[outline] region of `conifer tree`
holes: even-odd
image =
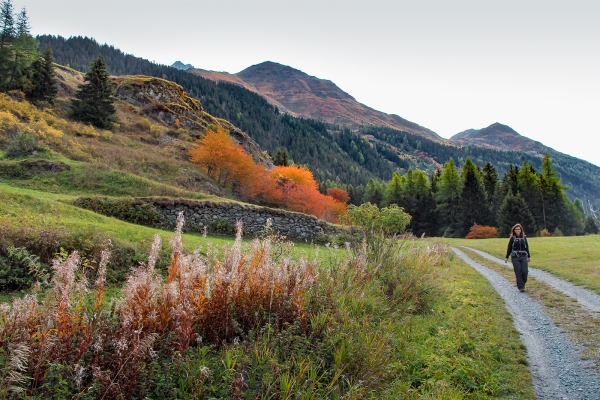
[[[102,56],[100,56],[90,65],[90,71],[86,74],[84,79],[87,84],[80,85],[76,94],[76,99],[71,101],[72,117],[83,122],[90,123],[98,127],[107,129],[111,127],[116,118],[114,103],[113,86],[108,73]]]
[[[364,194],[362,199],[362,203],[370,203],[379,206],[383,203],[384,193],[385,183],[379,183],[376,179],[371,178],[365,187]]]
[[[546,154],[543,159],[539,177],[541,193],[540,192],[542,211],[542,218],[543,228],[551,232],[558,228],[560,223],[561,215],[565,210],[563,199],[563,191],[564,187],[560,184],[560,178],[558,178],[558,173],[553,170],[550,156]]]
[[[10,89],[18,89],[26,92],[31,86],[31,75],[32,71],[30,68],[31,64],[39,57],[39,44],[36,39],[31,36],[27,14],[24,7],[17,17],[16,32],[16,36],[13,42],[12,51],[11,70],[8,85]]]
[[[56,77],[56,73],[54,65],[54,60],[51,48],[48,46],[44,52],[44,56],[37,59],[32,65],[32,83],[31,88],[27,93],[27,98],[31,101],[46,101],[52,105],[54,105],[54,100],[58,93],[58,87]]]
[[[383,202],[383,206],[388,206],[392,204],[395,204],[401,207],[405,207],[405,203],[403,193],[405,182],[406,179],[399,174],[398,172],[394,172],[390,181],[386,186],[384,196]]]
[[[509,191],[499,209],[497,218],[498,222],[498,233],[502,236],[509,236],[511,229],[515,224],[520,223],[528,234],[534,233],[535,221],[531,213],[523,196],[518,191],[515,196]]]
[[[274,158],[273,157],[273,162],[275,166],[289,166],[290,164],[288,157],[289,158],[287,151],[287,150],[284,149],[283,151],[279,149],[278,149]]]
[[[12,58],[13,60],[12,46],[17,34],[15,26],[13,11],[13,6],[10,0],[6,0],[1,2],[0,3],[0,91],[4,91],[8,90],[8,85],[12,70]]]
[[[459,237],[461,230],[460,196],[462,188],[462,184],[453,157],[445,164],[438,184],[438,190],[436,194],[437,207],[437,211],[440,216],[441,224],[443,231],[441,234],[446,237]]]
[[[525,160],[517,175],[519,190],[527,203],[529,209],[534,217],[536,224],[535,229],[529,228],[530,232],[543,230],[543,222],[540,187],[540,180],[534,168]]]
[[[436,203],[431,190],[429,182],[425,173],[419,170],[415,170],[413,174],[410,168],[407,177],[406,191],[407,203],[406,212],[413,217],[411,220],[409,227],[416,236],[420,236],[425,233],[431,236],[435,235],[438,230],[436,210]]]
[[[482,181],[486,195],[487,202],[490,212],[486,223],[487,225],[496,226],[496,214],[500,202],[495,200],[497,199],[496,193],[500,190],[500,182],[498,178],[498,173],[495,167],[489,162],[487,162],[482,171]]]
[[[484,187],[480,179],[479,173],[471,159],[467,158],[463,167],[462,174],[462,186],[460,198],[460,217],[461,229],[456,233],[461,237],[466,236],[474,223],[485,224],[489,224],[489,210]]]
[[[591,234],[596,234],[600,233],[600,229],[596,223],[593,217],[590,216],[585,219],[585,222],[584,233]]]

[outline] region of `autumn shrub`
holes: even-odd
[[[542,229],[540,232],[539,236],[542,237],[551,237],[552,235],[548,229]]]
[[[494,238],[498,238],[497,228],[489,226],[479,225],[475,223],[470,229],[470,231],[465,238],[468,239],[481,239]]]
[[[13,299],[12,306],[0,305],[0,384],[6,395],[19,393],[45,397],[76,397],[78,393],[86,393],[97,398],[132,398],[144,391],[155,357],[166,357],[171,362],[202,342],[219,346],[246,338],[250,332],[268,324],[278,331],[295,324],[307,330],[309,320],[305,308],[305,294],[318,278],[313,264],[305,261],[294,262],[287,257],[272,258],[270,237],[254,241],[248,253],[242,252],[241,225],[234,244],[225,250],[223,259],[219,260],[211,249],[206,260],[196,254],[184,254],[181,239],[183,218],[180,214],[175,235],[171,240],[171,257],[166,279],[155,269],[161,246],[160,237],[156,235],[148,261],[133,267],[122,290],[123,298],[109,309],[104,306],[104,289],[108,264],[108,248],[103,248],[94,278],[89,280],[79,252],[53,260],[52,286],[40,301],[35,294]],[[228,364],[233,374],[235,364]]]

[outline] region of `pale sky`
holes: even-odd
[[[100,44],[107,43],[127,53],[167,65],[179,60],[199,68],[234,73],[267,60],[285,64],[317,77],[331,80],[361,103],[381,111],[395,114],[428,128],[446,138],[469,128],[481,129],[497,121],[507,125],[521,134],[556,149],[600,166],[600,131],[597,120],[600,115],[600,0],[371,0],[367,1],[307,0],[173,0],[167,1],[143,0],[13,0],[14,9],[27,8],[33,34],[94,37]]]

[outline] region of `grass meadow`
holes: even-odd
[[[445,244],[416,240],[390,240],[384,254],[370,254],[367,246],[340,249],[296,243],[291,247],[274,236],[258,241],[173,233],[130,224],[82,210],[65,203],[72,195],[43,192],[0,184],[0,240],[37,235],[30,243],[43,249],[40,238],[58,236],[69,248],[52,267],[52,279],[38,291],[22,290],[15,295],[4,292],[0,309],[0,385],[2,398],[203,398],[268,399],[357,398],[421,399],[534,398],[524,350],[499,297],[480,275],[447,252]],[[113,240],[111,257],[106,262],[106,247],[86,252],[86,239],[95,235]],[[131,264],[115,275],[119,246],[131,249],[131,257],[120,260]]]
[[[532,258],[530,266],[544,270],[572,283],[589,289],[600,295],[600,235],[588,235],[573,237],[528,237],[528,241]],[[508,238],[502,239],[442,239],[450,245],[471,247],[489,253],[501,259],[505,259]]]

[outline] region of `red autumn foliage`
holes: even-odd
[[[338,188],[328,188],[327,191],[327,195],[332,197],[336,200],[342,203],[347,204],[347,203],[350,199],[349,195],[348,194],[345,190]]]
[[[475,223],[471,228],[469,234],[464,238],[469,239],[479,239],[494,238],[498,238],[497,228],[495,227],[479,225]]]

